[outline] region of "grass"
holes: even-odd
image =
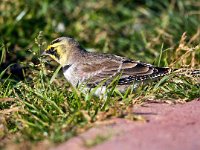
[[[73,1],[48,1],[30,0],[26,2],[16,1],[3,1],[0,7],[0,34],[2,35],[0,41],[0,133],[0,148],[7,148],[12,145],[19,146],[20,144],[32,147],[47,141],[48,145],[56,144],[67,140],[74,136],[79,134],[94,126],[96,121],[101,121],[115,117],[127,118],[133,120],[138,120],[130,110],[136,103],[141,103],[150,99],[162,101],[167,100],[174,103],[179,102],[186,102],[200,97],[200,86],[198,77],[183,76],[181,72],[163,77],[160,81],[146,85],[142,85],[132,93],[128,90],[124,95],[112,89],[106,101],[93,97],[90,92],[86,97],[70,86],[63,77],[62,73],[54,62],[47,64],[39,57],[42,50],[50,41],[57,37],[65,35],[74,37],[79,40],[83,46],[92,51],[113,53],[135,59],[139,59],[146,62],[155,64],[157,66],[169,66],[173,68],[185,67],[185,71],[190,69],[199,68],[200,60],[200,47],[199,43],[200,35],[200,29],[199,22],[200,20],[199,3],[194,0],[167,1],[159,2],[153,0],[133,1],[106,1],[96,2],[91,0],[86,3],[81,1],[71,2]],[[88,145],[95,145],[105,140],[101,136]]]

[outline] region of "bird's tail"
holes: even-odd
[[[193,77],[198,76],[199,78],[200,74],[200,69],[189,69],[182,68],[178,69],[170,69],[170,73],[176,73],[178,75],[184,75],[189,76],[187,75],[191,76],[195,76]]]

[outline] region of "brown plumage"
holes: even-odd
[[[126,58],[113,55],[101,54],[102,55],[91,53],[89,53],[87,59],[87,63],[86,61],[78,65],[79,66],[74,68],[76,68],[76,73],[77,71],[80,76],[79,77],[83,82],[87,82],[89,86],[94,87],[104,80],[108,80],[105,83],[105,85],[109,84],[112,80],[114,78],[119,75],[120,77],[119,81],[118,82],[119,85],[130,85],[134,83],[132,82],[138,82],[142,81],[155,79],[160,77],[163,76],[169,72],[169,68],[165,68],[153,67],[152,65],[131,60]]]
[[[44,52],[45,55],[48,55],[62,65],[63,69],[64,75],[69,82],[75,87],[81,85],[85,85],[89,89],[97,86],[99,83],[104,82],[103,86],[106,87],[112,80],[118,76],[120,77],[118,81],[117,87],[121,91],[125,91],[128,86],[135,84],[134,87],[139,82],[147,81],[157,79],[160,77],[165,75],[170,72],[170,68],[165,68],[155,67],[149,64],[144,63],[126,58],[114,55],[108,54],[101,54],[88,52],[83,48],[74,39],[66,37],[62,37],[53,41]]]

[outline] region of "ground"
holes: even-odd
[[[149,149],[156,144],[167,144],[175,147],[172,142],[182,142],[183,146],[195,146],[198,131],[194,131],[198,125],[198,101],[188,102],[200,97],[200,79],[186,74],[192,69],[200,69],[200,16],[199,1],[195,0],[144,0],[136,1],[126,0],[122,1],[106,0],[96,1],[92,0],[60,1],[52,1],[30,0],[26,1],[14,0],[3,0],[0,6],[0,101],[0,149],[38,149],[59,148],[63,149],[69,147],[83,149],[102,148],[111,146],[132,148],[140,145],[141,150],[146,143]],[[132,93],[128,92],[124,94],[110,91],[107,101],[92,97],[90,92],[86,97],[71,87],[65,79],[59,65],[50,59],[41,59],[40,55],[51,41],[62,36],[69,36],[74,38],[87,50],[93,52],[106,53],[118,55],[162,67],[183,68],[178,74],[173,73],[164,77],[157,82],[146,85],[142,85]],[[148,103],[151,99],[163,102],[167,99],[169,104]],[[144,104],[149,107],[141,107],[137,104]],[[143,136],[141,133],[152,136]],[[157,142],[159,138],[163,142]],[[191,122],[196,119],[193,125]]]
[[[96,150],[107,149],[123,149],[130,150],[135,149],[144,150],[148,149],[149,150],[157,149],[168,150],[168,149],[173,150],[181,149],[190,150],[195,150],[200,148],[200,142],[199,144],[200,134],[200,120],[199,116],[200,112],[200,99],[193,100],[195,101],[182,104],[172,104],[152,102],[148,102],[141,106],[134,106],[132,112],[145,118],[140,121],[135,121],[135,122],[124,119],[112,119],[101,124],[76,137],[75,137],[64,143],[52,149],[57,150],[72,149],[81,150],[92,149]]]

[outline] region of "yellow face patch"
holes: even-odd
[[[45,53],[51,57],[55,60],[58,61],[60,59],[60,55],[58,49],[60,48],[58,46],[56,47],[52,45],[49,45],[45,51]]]
[[[53,59],[59,63],[64,66],[65,65],[67,64],[69,59],[69,55],[71,54],[71,49],[73,49],[73,42],[71,45],[65,38],[63,39],[64,38],[61,38],[57,39],[52,42],[51,43],[47,48],[44,53],[44,55],[48,55],[49,56]]]

